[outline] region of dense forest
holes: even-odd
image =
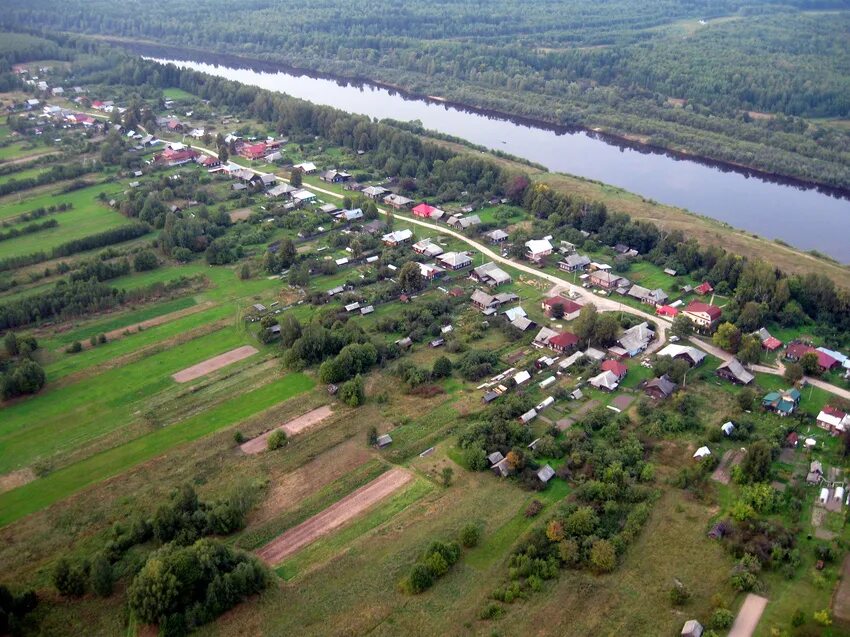
[[[0,25],[118,36],[273,61],[339,75],[389,82],[423,94],[442,95],[465,103],[561,124],[600,128],[655,144],[825,184],[850,186],[847,130],[801,118],[846,118],[850,112],[850,49],[845,44],[850,25],[848,0],[792,0],[781,5],[765,2],[674,0],[637,5],[620,0],[593,3],[583,0],[541,3],[493,1],[483,11],[480,3],[470,1],[417,4],[375,0],[353,9],[334,0],[308,0],[295,10],[277,0],[259,0],[237,10],[219,0],[199,4],[181,0],[161,4],[136,2],[122,5],[99,0],[58,4],[55,0],[36,0],[23,6],[3,0],[8,6],[0,17]]]

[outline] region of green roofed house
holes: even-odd
[[[766,410],[772,411],[777,414],[784,417],[792,414],[798,405],[801,397],[800,392],[795,388],[781,392],[771,392],[764,396],[762,403],[762,407]]]

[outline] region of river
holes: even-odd
[[[424,127],[546,166],[549,170],[566,173],[614,185],[644,197],[729,223],[733,226],[772,239],[778,239],[803,250],[814,249],[850,264],[850,199],[816,188],[799,185],[748,171],[625,144],[584,131],[570,131],[491,114],[430,99],[412,97],[384,87],[313,76],[259,62],[248,69],[246,60],[211,58],[192,52],[191,59],[166,59],[149,51],[143,52],[153,60],[189,68],[370,117],[422,122]]]

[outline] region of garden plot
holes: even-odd
[[[387,472],[340,500],[323,511],[284,533],[257,551],[258,556],[269,565],[276,564],[322,537],[341,527],[409,482],[412,478],[410,473],[400,468],[396,468]]]
[[[330,416],[332,413],[330,406],[322,406],[295,418],[256,437],[242,444],[240,448],[244,453],[253,454],[259,453],[267,448],[267,442],[272,433],[277,430],[283,430],[288,437],[299,433],[321,422]]]
[[[175,373],[171,376],[177,383],[184,383],[194,380],[258,353],[258,351],[255,347],[246,345],[229,351]]]

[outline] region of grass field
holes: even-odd
[[[0,221],[11,218],[38,208],[47,208],[64,202],[73,205],[73,210],[62,213],[56,216],[62,228],[63,220],[69,215],[78,210],[86,211],[105,206],[96,199],[100,193],[109,194],[120,190],[120,186],[113,184],[100,184],[67,193],[57,193],[60,186],[54,185],[49,186],[49,192],[42,192],[35,194],[26,191],[7,196],[0,206]],[[112,213],[120,217],[117,212]]]
[[[224,427],[231,426],[276,404],[289,399],[313,387],[314,381],[308,376],[301,374],[290,374],[240,396],[236,396],[214,408],[171,426],[157,430],[129,442],[57,471],[17,489],[0,495],[0,527],[68,496],[92,484],[113,476],[178,445],[194,440]]]

